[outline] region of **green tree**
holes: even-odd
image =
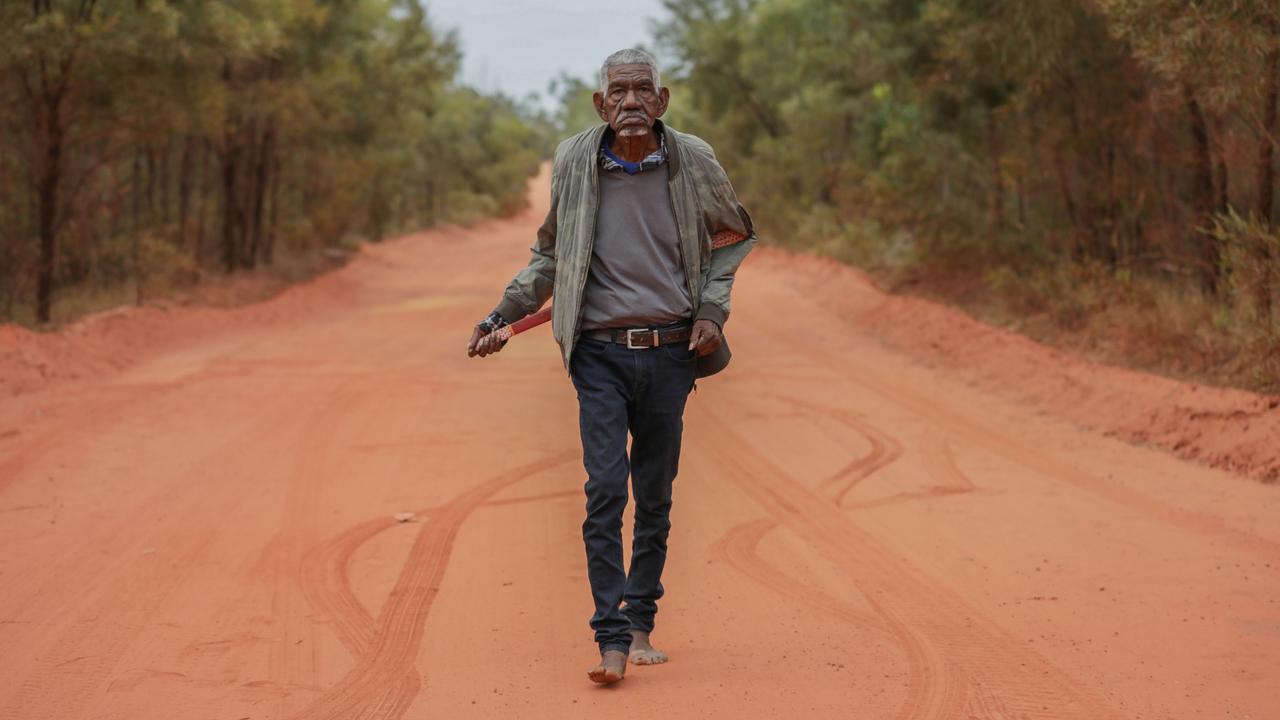
[[[233,272],[275,262],[280,251],[295,254],[357,238],[378,238],[405,228],[519,209],[525,200],[524,181],[536,169],[548,131],[538,118],[508,99],[480,95],[454,83],[460,57],[454,37],[434,29],[420,0],[227,0],[220,2],[153,0],[106,4],[85,0],[41,0],[0,6],[0,313],[46,323],[53,317],[56,288],[88,295],[132,286],[141,301],[144,286],[193,281],[209,271]]]

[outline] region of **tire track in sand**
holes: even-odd
[[[805,410],[826,415],[836,420],[865,439],[873,448],[868,455],[856,459],[820,483],[820,487],[829,487],[846,478],[846,483],[837,489],[833,499],[837,506],[862,509],[918,499],[964,494],[975,491],[977,487],[957,467],[951,453],[950,443],[938,432],[927,435],[921,449],[926,468],[931,476],[942,479],[943,482],[925,490],[899,493],[888,497],[845,505],[844,499],[854,486],[900,458],[903,453],[903,445],[897,439],[870,423],[843,409],[774,393],[765,393],[769,396]]]
[[[882,632],[884,628],[875,618],[832,596],[820,587],[794,579],[759,556],[758,545],[765,535],[778,527],[778,522],[771,518],[759,518],[733,527],[713,545],[713,553],[751,580],[788,600],[813,608],[864,631]]]
[[[279,528],[272,541],[268,564],[272,578],[271,617],[273,626],[278,628],[271,646],[268,664],[270,679],[284,688],[305,688],[315,674],[313,660],[308,649],[293,641],[295,637],[310,631],[309,624],[301,617],[305,609],[296,594],[297,573],[307,549],[315,540],[316,520],[323,481],[332,464],[331,449],[344,428],[359,416],[359,410],[370,401],[370,393],[351,379],[331,387],[322,407],[302,421],[298,441],[294,444]],[[289,711],[290,692],[282,692],[278,699],[280,716]]]
[[[1128,509],[1169,525],[1223,540],[1237,547],[1275,558],[1280,550],[1280,544],[1232,525],[1218,517],[1172,505],[1135,489],[1068,464],[1013,437],[1001,434],[973,418],[955,412],[919,393],[901,386],[853,359],[849,354],[838,355],[818,344],[809,343],[788,326],[757,316],[752,320],[771,336],[806,348],[807,358],[826,367],[836,378],[855,384],[915,414],[935,426],[944,428],[955,437],[985,449],[1044,476],[1079,488]]]
[[[903,446],[898,440],[873,425],[842,409],[771,393],[771,396],[804,410],[821,414],[831,418],[850,429],[867,440],[873,449],[868,455],[854,460],[821,483],[821,487],[834,487],[833,500],[837,506],[841,506],[849,492],[859,483],[899,459],[903,452]]]
[[[709,405],[700,405],[694,410],[706,416],[713,427],[708,448],[720,457],[729,478],[770,514],[771,519],[791,530],[842,569],[854,583],[906,652],[909,671],[907,696],[897,718],[906,719],[973,716],[990,718],[1011,717],[1050,720],[1098,720],[1117,716],[1064,677],[1045,660],[970,607],[960,597],[933,582],[879,544],[828,500],[813,492],[759,452]]]
[[[764,535],[778,526],[777,520],[762,518],[732,528],[714,548],[721,557],[753,581],[788,598],[827,613],[859,629],[883,631],[884,627],[868,616],[817,587],[798,581],[765,562],[758,554],[757,547]],[[846,476],[853,475],[852,479],[837,489],[831,500],[838,508],[849,490],[857,483],[898,459],[903,451],[901,443],[888,434],[840,409],[781,395],[770,393],[772,397],[811,412],[818,412],[832,417],[868,441],[873,447],[868,454],[853,461],[844,469],[820,484],[825,487]],[[944,478],[945,483],[925,491],[904,493],[852,506],[860,508],[972,491],[975,487],[955,466],[946,443],[939,435],[930,435],[924,450],[926,465],[931,475]],[[906,643],[912,675],[920,686],[933,682],[931,668],[921,664],[922,653],[911,653],[917,645]],[[1006,716],[980,711],[992,704],[988,702],[972,707],[969,716],[981,718]],[[954,712],[960,708],[954,697],[946,712]]]
[[[864,631],[881,631],[885,628],[872,617],[827,592],[824,588],[797,580],[762,558],[758,551],[758,545],[767,534],[778,527],[778,522],[770,518],[758,518],[733,527],[712,546],[717,556],[749,579],[789,600],[809,606]],[[976,487],[955,465],[948,442],[939,435],[930,435],[924,446],[925,463],[932,476],[944,478],[946,482],[923,491],[899,493],[885,498],[849,505],[851,509],[876,507],[914,500],[962,494],[974,491]]]
[[[301,573],[303,591],[312,608],[329,619],[339,640],[353,657],[358,659],[368,654],[374,636],[375,620],[372,614],[360,603],[351,586],[347,571],[354,551],[380,533],[397,524],[393,517],[380,517],[359,524],[316,547],[304,557]],[[396,698],[415,698],[421,687],[421,679],[413,667],[372,701],[371,707],[380,707],[390,702],[388,717],[398,717]],[[432,522],[434,508],[415,513],[419,522]]]
[[[427,617],[449,563],[453,542],[466,519],[495,493],[519,481],[577,458],[577,453],[567,451],[519,466],[472,488],[443,505],[430,510],[430,520],[424,523],[403,565],[399,577],[365,641],[355,640],[355,646],[365,648],[353,667],[332,687],[291,717],[301,720],[348,720],[367,717],[394,720],[404,714],[418,689],[405,681],[406,674],[417,674],[413,664],[424,634]],[[344,573],[335,574],[314,568],[304,581],[318,581],[311,592],[318,593],[322,606],[335,613],[336,625],[351,638],[358,637],[367,611],[354,600]],[[388,522],[380,520],[364,523],[339,536],[332,548],[318,551],[316,564],[327,558],[346,557]]]
[[[863,591],[883,625],[879,630],[886,630],[897,639],[905,653],[908,666],[908,696],[897,717],[912,720],[924,717],[949,717],[959,711],[963,698],[958,697],[948,677],[939,677],[940,661],[927,645],[906,626],[881,610],[861,585],[857,585]],[[828,499],[837,510],[845,494],[855,484],[894,460],[897,456],[889,457],[884,439],[889,437],[877,429],[873,433],[863,430],[867,423],[841,423],[871,443],[872,449],[866,456],[856,459],[848,466],[864,470],[845,486],[837,489]],[[774,393],[772,397],[805,410],[834,416],[838,421],[847,419],[842,411]],[[775,528],[782,522],[777,514],[773,512],[774,518],[766,520],[762,533]],[[794,580],[765,576],[765,580],[776,588]],[[842,477],[842,471],[820,484],[820,488],[830,486],[833,480]],[[758,575],[761,567],[753,567],[749,559],[744,564],[748,573],[755,571]],[[774,494],[775,498],[796,514],[795,508]],[[902,445],[893,440],[900,454]],[[811,492],[812,499],[819,500],[820,496]],[[734,440],[742,440],[741,436],[735,436]],[[845,613],[838,616],[845,620]]]
[[[863,509],[885,506],[902,502],[966,494],[977,491],[975,484],[956,466],[952,453],[950,443],[940,434],[935,433],[927,436],[921,447],[924,463],[929,474],[936,479],[941,479],[943,482],[922,490],[902,492],[886,497],[851,504],[846,507],[852,509]]]
[[[901,443],[886,433],[840,409],[801,400],[793,397],[772,393],[772,397],[802,410],[827,415],[865,439],[872,447],[868,454],[851,462],[844,468],[820,483],[820,487],[828,488],[845,478],[845,484],[837,486],[830,499],[836,508],[840,507],[845,496],[855,485],[898,459],[903,451]],[[907,655],[909,682],[908,698],[899,717],[920,718],[915,709],[923,709],[927,715],[936,713],[948,716],[959,710],[960,699],[946,686],[940,689],[935,671],[938,662],[930,657],[929,648],[908,632],[906,628],[889,622],[870,626],[877,630],[887,630],[898,639]],[[758,528],[759,533],[751,547],[752,554],[740,553],[735,559],[740,570],[777,591],[828,612],[835,610],[835,617],[865,629],[866,616],[859,613],[850,616],[850,608],[818,588],[807,587],[782,574],[769,575],[770,568],[754,553],[755,545],[764,534],[778,526],[778,520],[765,519]]]

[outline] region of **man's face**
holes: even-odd
[[[655,121],[665,113],[669,97],[668,89],[655,87],[651,68],[643,64],[617,65],[609,69],[606,91],[593,93],[594,104],[601,119],[608,123],[615,133],[621,136],[635,136],[650,133]]]

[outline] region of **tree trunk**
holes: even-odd
[[[1015,174],[1015,193],[1016,199],[1017,221],[1019,229],[1025,228],[1027,220],[1025,183],[1022,173]]]
[[[274,250],[278,220],[279,200],[279,191],[281,168],[281,161],[273,154],[270,175],[270,207],[269,222],[263,249],[263,262],[268,265],[272,264],[274,257]]]
[[[147,223],[149,227],[154,225],[157,217],[156,186],[156,179],[157,173],[155,151],[151,146],[147,146],[145,151],[147,179],[146,188],[146,195]]]
[[[161,163],[161,213],[162,221],[167,225],[171,221],[172,199],[171,159],[173,142],[171,138],[166,138]]]
[[[1079,223],[1077,209],[1066,170],[1062,151],[1060,146],[1055,144],[1051,152],[1055,171],[1063,201],[1064,208],[1072,228],[1072,254],[1075,260],[1083,259],[1084,252],[1081,241],[1082,235],[1082,230]]]
[[[394,232],[401,232],[409,225],[409,199],[407,193],[402,190],[397,193],[397,209]]]
[[[1264,120],[1259,147],[1257,170],[1257,212],[1260,220],[1263,224],[1271,226],[1273,219],[1275,184],[1275,169],[1274,164],[1277,135],[1279,131],[1277,113],[1280,100],[1280,39],[1268,54],[1265,67],[1267,75],[1267,89],[1265,97]]]
[[[1005,190],[1001,164],[1001,146],[995,119],[988,116],[986,131],[991,178],[990,209],[992,226],[997,230],[1003,230],[1005,225]]]
[[[189,134],[184,137],[179,165],[177,243],[178,247],[185,248],[187,244],[187,229],[191,190],[192,152],[193,137]]]
[[[141,218],[142,210],[141,206],[142,194],[140,190],[141,184],[141,171],[142,167],[141,156],[136,147],[133,151],[133,161],[129,189],[132,206],[131,213],[131,233],[136,234],[140,232],[142,223]]]
[[[1257,210],[1259,221],[1265,228],[1273,228],[1274,179],[1275,175],[1274,162],[1278,128],[1277,105],[1280,100],[1280,37],[1276,37],[1266,59],[1267,90],[1265,95],[1264,124],[1261,134],[1257,172]],[[1260,322],[1269,330],[1273,322],[1272,294],[1275,256],[1263,238],[1258,249],[1258,259],[1262,273],[1258,283],[1255,301]]]
[[[1184,82],[1183,93],[1188,112],[1193,152],[1193,182],[1192,189],[1195,225],[1205,227],[1215,206],[1212,146],[1207,125],[1199,104],[1190,85]],[[1207,292],[1215,295],[1218,291],[1220,256],[1216,239],[1197,229],[1201,250],[1200,256],[1202,285]]]
[[[224,146],[222,150],[222,246],[224,268],[227,273],[233,273],[237,267],[238,253],[237,230],[237,191],[236,182],[238,149],[235,144],[233,121],[228,117],[224,133]]]
[[[195,220],[196,224],[192,254],[193,268],[198,278],[200,274],[204,244],[206,211],[210,170],[209,161],[211,155],[208,141],[202,138],[199,144],[200,151],[196,178],[199,188],[196,194]]]
[[[241,146],[239,120],[235,111],[229,108],[224,118],[224,123],[221,153],[222,205],[222,253],[225,272],[229,274],[234,272],[238,266],[240,237],[238,236],[240,211],[237,182],[238,163]],[[233,71],[230,61],[225,61],[222,70],[222,79],[234,102]]]
[[[13,214],[9,217],[10,223],[0,227],[0,255],[0,296],[4,308],[0,315],[0,321],[11,319],[20,271],[17,267],[17,258],[18,238],[23,233],[18,224],[17,203],[7,164],[0,161],[0,208],[10,208]],[[4,218],[4,210],[0,210],[0,219]]]
[[[120,178],[121,166],[117,159],[113,159],[108,165],[110,169],[110,187],[114,190],[109,194],[110,204],[110,219],[108,227],[107,237],[114,239],[120,235],[123,221],[122,195],[119,191],[121,184]]]
[[[1123,228],[1120,227],[1120,211],[1121,201],[1118,196],[1116,172],[1116,145],[1113,137],[1109,137],[1103,149],[1103,166],[1106,176],[1106,196],[1102,212],[1105,225],[1105,244],[1103,248],[1104,257],[1109,267],[1114,270],[1126,256]]]
[[[368,218],[370,239],[374,242],[380,242],[384,236],[386,209],[386,204],[383,197],[383,174],[379,171],[375,176],[370,188],[369,207],[369,214]]]
[[[41,115],[44,144],[37,184],[40,248],[37,273],[36,317],[38,322],[47,323],[51,318],[51,312],[56,254],[56,226],[61,176],[61,162],[64,140],[61,109],[63,96],[59,91],[47,101],[47,107]]]
[[[1230,186],[1228,166],[1226,160],[1226,150],[1224,146],[1227,134],[1220,117],[1214,117],[1212,121],[1214,140],[1212,147],[1214,153],[1215,175],[1215,198],[1214,209],[1217,213],[1226,214],[1230,207]]]
[[[250,268],[256,263],[262,251],[264,224],[263,219],[269,180],[270,164],[273,153],[274,131],[274,123],[269,117],[264,123],[264,128],[258,149],[254,171],[255,175],[252,203],[252,214],[248,258]]]

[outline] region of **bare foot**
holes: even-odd
[[[668,661],[668,656],[655,648],[650,644],[649,633],[632,629],[632,639],[628,659],[632,664],[643,665],[661,664]]]
[[[625,654],[617,650],[609,650],[602,654],[600,664],[589,670],[588,675],[592,681],[601,684],[610,684],[623,679],[625,673],[627,658]]]

